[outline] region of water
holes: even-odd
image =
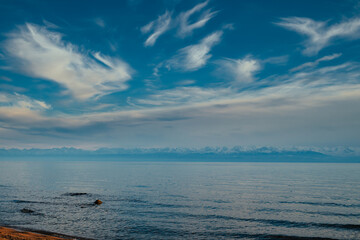
[[[4,224],[97,239],[293,239],[326,238],[335,239],[360,239],[360,164],[318,163],[192,163],[88,161],[0,161],[0,224]],[[97,199],[103,200],[103,204],[97,207],[90,204]],[[20,211],[24,208],[36,211],[33,213],[24,213]],[[87,193],[86,195],[72,196],[68,193]]]

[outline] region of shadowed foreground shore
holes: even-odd
[[[43,231],[39,231],[19,230],[7,227],[1,227],[0,225],[0,239],[19,240],[60,240],[67,239],[80,240],[84,240],[84,238],[75,237],[49,232]]]

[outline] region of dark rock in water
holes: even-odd
[[[23,208],[21,211],[23,213],[34,213],[34,211],[30,209]]]
[[[81,196],[89,194],[87,193],[67,193],[62,195],[69,196]]]
[[[69,196],[80,196],[87,195],[87,193],[69,193]]]
[[[92,203],[89,203],[78,205],[82,208],[93,207],[97,205],[101,205],[103,202],[102,201],[98,199],[99,200],[97,200]]]

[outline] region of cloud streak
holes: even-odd
[[[76,46],[64,42],[60,33],[49,31],[45,28],[32,24],[27,23],[25,26],[21,26],[18,31],[11,33],[5,44],[6,53],[16,62],[15,66],[20,68],[27,74],[31,76],[53,81],[67,88],[76,99],[85,100],[94,97],[98,97],[110,93],[127,89],[127,81],[131,79],[132,68],[122,60],[105,56],[98,52],[91,55],[81,53]]]
[[[150,34],[144,43],[144,47],[149,47],[154,46],[159,37],[168,31],[173,28],[178,28],[177,33],[177,37],[184,38],[192,34],[194,30],[201,28],[205,26],[207,22],[215,16],[217,12],[213,12],[208,9],[202,12],[201,12],[207,5],[209,1],[205,1],[205,2],[198,4],[191,9],[180,13],[176,18],[172,18],[172,12],[166,11],[155,20],[151,21],[140,29],[143,34]],[[195,13],[201,13],[197,20],[190,23],[190,19]]]
[[[40,111],[49,110],[52,106],[48,104],[43,101],[37,100],[27,97],[27,96],[16,93],[14,94],[10,94],[0,93],[0,107],[29,109],[31,110]]]
[[[193,87],[178,87],[173,89],[165,90],[159,90],[152,94],[146,99],[140,99],[136,100],[136,104],[156,106],[168,106],[181,105],[190,103],[195,104],[223,98],[234,94],[233,90],[229,88],[206,88],[191,86]]]
[[[201,11],[202,10],[207,6],[209,1],[208,0],[204,2],[199,4],[198,4],[191,9],[187,11],[183,12],[180,13],[178,17],[179,24],[178,35],[182,38],[191,35],[194,30],[205,26],[206,23],[215,16],[217,12],[212,12],[208,9],[203,12],[195,22],[189,23],[190,18],[196,13]]]
[[[212,56],[210,53],[211,49],[220,42],[224,31],[219,30],[209,35],[204,38],[197,44],[191,45],[186,47],[179,50],[177,55],[176,55],[167,61],[167,68],[174,68],[183,71],[188,72],[197,70],[204,66],[211,57]]]
[[[315,55],[321,50],[331,44],[333,40],[338,39],[344,38],[351,39],[358,39],[360,36],[360,18],[355,18],[335,24],[328,26],[327,22],[312,20],[314,19],[299,17],[291,17],[287,18],[282,18],[280,22],[275,23],[275,24],[290,30],[294,31],[307,37],[307,39],[304,44],[305,48],[302,53],[310,56]]]
[[[171,13],[167,11],[164,14],[159,16],[156,20],[152,21],[146,25],[141,28],[141,32],[144,34],[149,33],[151,32],[150,36],[145,40],[144,46],[148,47],[149,46],[153,46],[156,42],[159,37],[171,28],[172,19],[171,17]]]
[[[330,61],[337,58],[341,56],[343,54],[338,53],[337,54],[333,54],[331,55],[325,56],[313,62],[309,62],[302,64],[301,65],[294,68],[290,69],[290,72],[293,72],[301,70],[305,68],[309,68],[318,66],[319,62]]]

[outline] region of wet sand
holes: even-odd
[[[85,238],[72,237],[51,232],[39,231],[17,230],[12,228],[6,227],[1,227],[0,225],[0,240],[6,239],[7,240],[52,240],[74,239],[78,239],[80,240]]]

